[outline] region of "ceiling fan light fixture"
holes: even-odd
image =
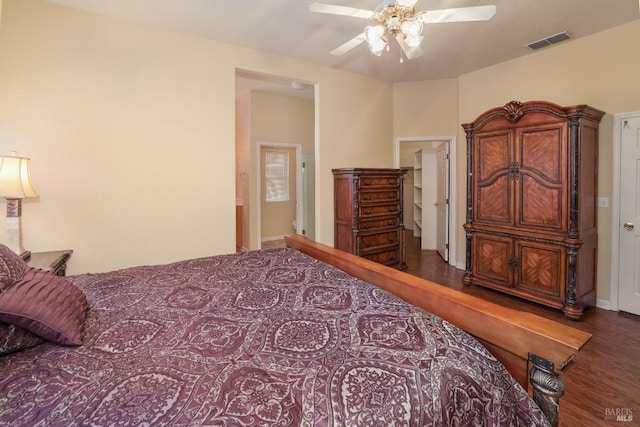
[[[380,56],[385,47],[389,50],[388,40],[392,37],[402,41],[401,45],[405,48],[415,49],[420,45],[423,39],[422,32],[423,28],[423,24],[419,17],[415,14],[414,8],[400,4],[393,0],[388,0],[381,4],[372,18],[377,24],[366,27],[364,34],[370,51],[377,56]]]
[[[380,56],[387,45],[385,38],[381,38],[376,41],[372,43],[368,43],[369,50],[376,56]]]
[[[421,21],[411,20],[405,20],[401,25],[401,30],[403,34],[407,37],[414,36],[420,36],[422,32],[423,26]]]
[[[384,35],[385,31],[385,27],[381,25],[376,25],[374,26],[369,26],[365,28],[365,37],[368,44],[371,45],[381,40]]]
[[[371,21],[371,25],[367,26],[364,31],[329,53],[336,56],[344,54],[362,43],[366,41],[370,51],[379,57],[384,49],[390,50],[390,39],[395,38],[401,50],[401,59],[403,54],[408,59],[415,59],[423,54],[420,45],[424,38],[422,34],[424,24],[451,22],[485,21],[491,19],[496,13],[496,5],[477,6],[421,11],[417,13],[414,7],[418,0],[381,0],[373,11],[342,6],[319,3],[312,3],[309,10],[316,12],[348,16],[367,19]]]
[[[385,36],[385,27],[382,25],[376,25],[372,26],[365,27],[365,38],[368,45],[370,51],[376,56],[380,56],[382,52],[387,45],[387,40]]]
[[[406,35],[404,40],[405,40],[406,45],[412,48],[418,47],[421,43],[423,39],[423,36],[419,34],[420,35]]]

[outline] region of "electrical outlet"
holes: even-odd
[[[597,207],[606,208],[608,207],[608,198],[606,197],[598,197],[597,200]]]

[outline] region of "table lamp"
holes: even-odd
[[[22,247],[21,228],[21,207],[23,198],[38,197],[38,195],[34,189],[31,181],[30,172],[30,158],[18,157],[16,152],[11,152],[11,155],[6,155],[0,156],[0,197],[7,199],[6,238],[5,245],[18,254],[25,260],[29,259],[31,253]]]

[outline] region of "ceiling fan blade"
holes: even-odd
[[[417,3],[417,0],[397,0],[396,3],[397,5],[411,8],[412,7]]]
[[[364,32],[348,41],[337,48],[330,52],[330,54],[335,56],[339,56],[347,52],[356,47],[365,41],[365,36]]]
[[[401,34],[396,35],[396,39],[398,43],[402,49],[406,57],[411,60],[421,56],[423,52],[420,46],[412,47],[408,46],[404,40]]]
[[[458,22],[473,21],[481,21],[490,19],[496,14],[496,5],[488,5],[486,6],[482,6],[434,10],[423,12],[419,14],[419,18],[422,22],[427,23]]]
[[[314,3],[309,6],[309,10],[312,12],[332,14],[339,15],[350,16],[360,18],[368,19],[372,17],[374,13],[373,11],[348,7],[319,3]]]

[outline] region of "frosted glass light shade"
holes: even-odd
[[[402,22],[401,27],[402,32],[407,36],[417,36],[421,34],[423,25],[421,21],[411,20],[407,20]]]
[[[423,35],[409,35],[405,37],[405,43],[410,47],[414,48],[418,46],[419,46],[423,39]]]
[[[374,55],[379,56],[380,56],[386,46],[386,41],[383,39],[379,39],[373,43],[369,43],[368,45],[370,50]]]
[[[365,28],[365,37],[370,51],[377,56],[380,56],[382,52],[386,46],[385,32],[386,30],[384,26],[380,25],[373,26],[369,26]]]
[[[381,40],[385,32],[385,27],[381,25],[377,25],[373,26],[367,26],[365,29],[365,38],[368,44],[371,45]]]

